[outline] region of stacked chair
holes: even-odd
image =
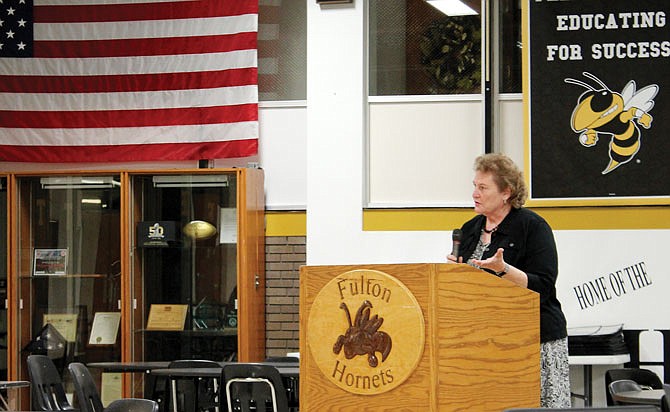
[[[608,391],[613,400],[614,405],[618,405],[621,404],[615,401],[614,395],[621,392],[637,391],[641,391],[642,387],[632,380],[627,379],[617,380],[610,383],[608,387]]]
[[[288,403],[285,388],[278,370],[274,366],[259,364],[238,363],[240,364],[228,364],[223,367],[221,380],[222,384],[220,397],[220,410],[232,412],[264,411],[269,410],[276,412],[289,412]]]
[[[670,385],[668,384],[663,384],[663,388],[665,394],[662,401],[662,406],[661,408],[662,412],[670,412]]]
[[[64,388],[61,376],[52,360],[47,355],[29,355],[27,359],[28,374],[31,382],[32,404],[32,409],[38,411],[73,411],[74,409],[66,397]]]
[[[281,377],[285,388],[289,407],[289,411],[294,412],[299,410],[299,378],[290,376]],[[299,358],[291,356],[278,356],[274,357],[269,357],[265,359],[265,363],[276,363],[299,366]]]
[[[580,412],[658,412],[658,408],[653,405],[636,405],[634,406],[620,406],[598,407],[570,408],[519,408],[507,409],[503,412],[555,412],[559,411]]]
[[[172,378],[165,383],[169,386],[166,391],[169,395],[168,407],[166,408],[166,412],[177,411],[191,412],[214,411],[218,406],[218,388],[219,384],[218,379],[192,378],[182,378],[178,379]],[[167,368],[219,368],[222,366],[218,362],[210,360],[193,360],[185,359],[170,362]]]
[[[615,403],[611,395],[610,386],[614,381],[621,380],[630,380],[635,382],[643,389],[663,389],[663,384],[659,376],[652,371],[647,369],[637,368],[619,368],[607,370],[605,374],[605,383],[607,406],[614,405]]]
[[[101,398],[96,385],[87,367],[81,363],[75,362],[69,364],[68,368],[72,376],[80,412],[159,412],[158,403],[152,400],[137,398],[127,398],[112,401],[106,408],[103,406]]]

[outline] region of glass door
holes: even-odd
[[[68,392],[74,392],[66,365],[73,362],[121,361],[120,317],[121,281],[120,240],[121,216],[120,175],[75,176],[18,176],[16,180],[17,260],[19,309],[18,314],[18,344],[20,352],[19,377],[27,380],[26,359],[29,354],[45,354],[53,360],[60,372]],[[90,369],[94,375],[100,372]]]
[[[7,261],[8,219],[7,179],[4,175],[0,179],[0,380],[7,380],[8,376],[7,348],[8,340],[7,330],[8,322],[7,316],[6,299],[8,298],[7,291],[8,284],[7,279],[8,259]]]
[[[134,303],[132,352],[134,360],[161,361],[182,359],[235,360],[237,356],[237,293],[238,231],[237,174],[233,171],[229,173],[135,175],[130,178],[131,196],[131,222],[135,228],[132,244],[132,284]]]

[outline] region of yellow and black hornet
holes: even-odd
[[[614,92],[592,73],[583,72],[584,76],[596,82],[601,88],[594,87],[582,81],[570,78],[563,79],[565,82],[581,86],[587,89],[579,98],[571,118],[571,126],[574,131],[579,134],[579,142],[586,147],[591,147],[596,144],[600,135],[610,135],[609,152],[610,161],[601,174],[606,174],[633,159],[641,146],[641,134],[638,124],[647,129],[651,128],[652,116],[648,113],[654,106],[654,98],[658,92],[659,88],[656,84],[649,85],[636,92],[636,82],[631,79],[620,93]]]

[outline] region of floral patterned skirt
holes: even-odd
[[[541,407],[566,408],[571,407],[571,398],[569,374],[568,351],[567,337],[562,339],[546,342],[541,344]]]

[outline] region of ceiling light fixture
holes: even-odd
[[[62,177],[43,177],[39,179],[43,189],[90,189],[111,188],[116,186],[120,186],[120,182],[116,181],[110,176],[64,176]]]
[[[459,0],[426,0],[426,2],[448,16],[455,16],[474,15],[479,14],[473,9],[461,1]]]
[[[166,175],[164,176],[153,176],[153,182],[155,187],[163,188],[168,187],[228,187],[228,175]]]

